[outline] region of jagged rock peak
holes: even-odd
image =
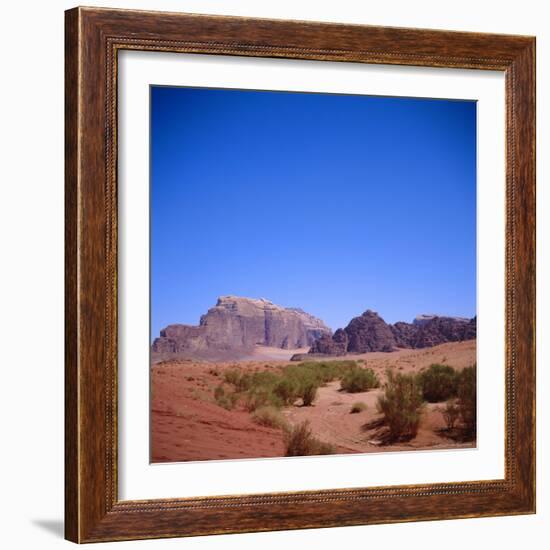
[[[368,309],[361,315],[352,319],[345,329],[338,329],[332,337],[324,335],[313,344],[309,353],[313,354],[340,355],[347,353],[363,353],[375,351],[392,351],[398,348],[421,348],[434,346],[443,343],[476,339],[476,317],[470,319],[459,317],[440,316],[423,314],[416,317],[412,323],[398,322],[392,325],[385,322],[375,311]]]

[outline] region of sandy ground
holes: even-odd
[[[220,382],[220,373],[231,366],[230,364],[211,366],[207,364],[185,361],[156,365],[152,369],[151,385],[152,391],[151,438],[152,462],[161,462],[237,458],[267,457],[280,456],[285,453],[281,431],[260,426],[253,422],[249,413],[243,410],[228,411],[216,404],[213,393],[215,388]]]
[[[214,398],[214,388],[220,384],[225,369],[237,367],[251,371],[279,368],[290,363],[290,356],[301,351],[257,348],[248,361],[228,362],[198,362],[190,360],[170,361],[153,365],[151,371],[152,405],[152,462],[159,462],[284,456],[283,434],[281,430],[259,426],[252,421],[250,414],[241,408],[229,411],[217,405]],[[437,404],[426,404],[417,436],[404,444],[382,445],[384,427],[371,426],[381,417],[376,412],[376,400],[382,389],[352,394],[341,392],[339,380],[319,389],[316,401],[312,407],[292,406],[281,411],[292,425],[308,420],[316,437],[335,446],[338,453],[359,453],[444,448],[473,447],[476,442],[458,443],[443,436],[438,430],[444,427],[442,415],[436,410]],[[422,350],[402,350],[390,353],[370,353],[344,358],[361,360],[383,379],[387,368],[401,372],[417,372],[433,363],[448,364],[460,369],[476,362],[476,341],[446,344]],[[367,410],[357,414],[350,414],[351,406],[357,402],[365,402]]]
[[[289,361],[294,354],[304,354],[308,352],[309,348],[301,348],[290,350],[283,349],[264,346],[256,346],[252,353],[241,360],[246,361],[281,361],[285,362]]]
[[[422,449],[473,447],[474,443],[460,444],[438,434],[437,430],[445,428],[445,423],[441,415],[437,410],[438,404],[426,404],[417,436],[409,442],[389,445],[382,445],[386,429],[382,426],[376,426],[377,422],[381,417],[376,411],[376,400],[384,391],[377,388],[368,392],[351,394],[339,391],[340,385],[338,380],[318,390],[318,395],[313,407],[294,407],[286,409],[283,413],[294,426],[305,420],[309,421],[312,431],[319,440],[336,444],[338,454],[396,451]],[[366,404],[368,409],[360,413],[350,414],[352,405],[358,402]]]

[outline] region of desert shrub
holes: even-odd
[[[258,387],[272,387],[279,381],[279,376],[275,373],[267,371],[262,371],[250,373],[243,373],[236,369],[229,369],[224,374],[224,379],[226,383],[233,385],[238,392],[243,392]]]
[[[371,368],[364,369],[356,367],[349,370],[344,374],[341,380],[341,389],[347,392],[352,393],[364,392],[370,389],[379,387],[379,379]]]
[[[424,399],[429,402],[433,403],[445,401],[452,397],[456,396],[458,383],[458,372],[450,366],[437,364],[432,364],[429,368],[418,375]]]
[[[254,373],[250,375],[250,387],[254,387],[273,388],[277,383],[280,379],[279,375],[273,372],[267,371],[254,372]]]
[[[342,372],[358,366],[358,363],[363,363],[367,362],[363,359],[358,359],[360,360],[344,360],[330,361],[329,363]]]
[[[304,406],[311,406],[316,397],[318,387],[322,385],[323,381],[319,371],[314,367],[310,367],[290,366],[285,369],[282,374],[282,379],[276,387],[275,392],[279,394],[284,393],[288,394],[289,398],[287,402],[289,404],[293,403],[297,397],[302,398]]]
[[[285,432],[286,456],[305,456],[325,454],[334,454],[335,450],[334,446],[320,441],[313,436],[309,422],[305,421],[300,424]]]
[[[285,368],[282,372],[282,379],[291,380],[295,384],[299,386],[305,381],[309,381],[314,380],[320,382],[320,378],[315,368],[310,364],[301,364],[299,365],[292,365]]]
[[[254,381],[253,374],[248,373],[244,372],[244,373],[237,369],[229,369],[224,374],[224,381],[229,384],[233,385],[237,392],[244,392],[249,390],[253,385]]]
[[[303,406],[311,406],[313,403],[317,395],[317,391],[318,387],[314,381],[305,381],[301,387],[301,395],[303,402]]]
[[[393,371],[387,370],[387,382],[384,388],[384,394],[377,399],[377,410],[384,415],[384,420],[389,429],[389,434],[391,439],[395,440],[414,437],[417,432],[423,406],[423,400],[421,387],[417,379],[414,375],[410,375],[398,373],[394,375]]]
[[[238,395],[232,392],[229,392],[225,390],[224,386],[220,384],[220,385],[215,388],[214,395],[215,400],[218,405],[228,410],[232,410],[237,403],[238,399]]]
[[[310,361],[288,366],[278,371],[266,370],[250,373],[233,368],[224,372],[224,379],[227,384],[231,384],[242,399],[247,410],[251,412],[263,406],[270,406],[277,407],[293,405],[299,397],[305,406],[311,406],[316,399],[318,388],[331,381],[347,376],[353,371],[362,371],[356,378],[361,378],[360,384],[367,387],[374,387],[378,386],[378,381],[372,370],[358,369],[356,361],[347,360],[343,361]]]
[[[288,429],[288,425],[287,421],[283,415],[275,408],[271,406],[264,406],[257,409],[253,412],[252,417],[253,421],[260,425],[275,428],[284,429]]]
[[[326,363],[328,367],[334,374],[333,379],[341,379],[345,374],[351,370],[358,368],[358,362],[354,360],[344,360],[340,361],[331,361]]]
[[[285,405],[292,405],[297,398],[298,398],[300,389],[297,380],[294,378],[286,376],[280,379],[273,391],[281,400]]]
[[[275,395],[271,389],[259,386],[252,388],[246,393],[245,402],[245,407],[250,413],[261,407],[268,406],[272,406],[279,409],[283,404],[280,398],[276,395]]]
[[[448,430],[453,430],[460,415],[460,408],[457,399],[449,399],[446,403],[444,408],[439,409],[442,414],[446,424]]]
[[[286,456],[303,456],[312,454],[313,446],[313,436],[308,422],[306,421],[294,427],[285,434]]]
[[[301,394],[302,388],[299,376],[289,376],[284,372],[261,371],[249,373],[243,373],[233,370],[228,370],[225,374],[225,380],[233,385],[235,389],[243,398],[246,409],[251,412],[262,406],[270,406],[279,407],[292,404]]]
[[[337,375],[336,369],[329,363],[321,362],[308,362],[306,363],[301,363],[295,367],[293,366],[289,368],[286,374],[301,379],[315,380],[318,385],[323,385],[334,380]]]
[[[237,386],[240,379],[241,375],[240,371],[236,369],[230,369],[224,372],[224,380],[229,384],[233,384],[231,385]]]
[[[336,454],[336,447],[332,444],[324,442],[318,441],[317,439],[317,451],[313,454],[320,455],[327,455]]]
[[[314,362],[311,368],[320,382],[324,384],[331,382],[341,377],[349,370],[358,366],[355,361],[328,361],[326,362]]]
[[[355,414],[360,413],[364,411],[368,408],[367,404],[363,402],[357,402],[352,405],[350,412],[351,414]]]
[[[341,361],[312,361],[302,362],[297,365],[288,366],[284,371],[284,375],[299,376],[306,374],[312,376],[318,381],[319,385],[323,385],[327,383],[340,378],[350,369],[357,367],[357,363],[352,360],[345,360]]]
[[[466,431],[470,434],[475,436],[476,429],[477,413],[476,378],[476,365],[463,369],[459,376],[458,385],[458,404],[460,412],[460,416]]]
[[[249,390],[252,386],[252,377],[249,373],[244,373],[239,376],[239,377],[235,385],[237,391],[240,392],[244,392]]]
[[[341,375],[341,370],[340,366],[336,363],[328,362],[320,362],[312,369],[320,383],[324,385],[325,384],[331,382],[336,379]]]

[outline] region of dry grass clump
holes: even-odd
[[[252,414],[252,418],[254,422],[262,426],[286,430],[290,429],[289,428],[288,422],[278,409],[272,406],[264,406],[255,410]]]
[[[244,393],[244,403],[245,409],[249,412],[253,412],[261,407],[270,406],[275,408],[279,408],[282,406],[282,402],[278,396],[274,394],[271,388],[260,386],[254,386]]]
[[[231,410],[234,409],[238,401],[238,397],[237,394],[228,391],[224,388],[223,384],[221,384],[215,388],[214,397],[217,404],[227,410]]]
[[[454,430],[455,427],[460,415],[460,409],[458,401],[456,398],[448,400],[443,408],[438,409],[442,414],[446,424],[447,430]]]
[[[297,400],[301,399],[303,406],[312,406],[317,396],[318,388],[334,380],[344,377],[349,371],[357,369],[356,361],[333,361],[315,362],[311,361],[288,366],[277,372],[266,371],[247,372],[237,368],[228,369],[224,374],[224,380],[226,384],[233,386],[237,401],[242,400],[246,409],[251,412],[262,406],[268,406],[278,407],[294,405]]]
[[[438,409],[441,413],[445,421],[447,434],[454,439],[465,441],[476,439],[477,411],[476,365],[466,368],[457,374],[457,396],[448,400],[443,408]]]
[[[379,387],[380,382],[377,376],[373,370],[369,368],[364,369],[359,367],[348,370],[341,379],[341,389],[346,392],[353,393],[365,392],[371,389]]]
[[[289,406],[293,405],[296,400],[297,400],[300,393],[300,388],[298,382],[295,378],[287,377],[283,377],[277,384],[274,388],[274,392],[282,401],[284,405]]]
[[[459,373],[451,366],[438,364],[432,364],[429,368],[419,374],[419,382],[422,388],[423,398],[427,401],[431,403],[443,402],[457,395],[459,377]]]
[[[458,389],[458,403],[460,411],[460,415],[465,431],[469,437],[474,438],[476,434],[477,414],[477,401],[476,378],[476,365],[463,369],[459,376]]]
[[[352,414],[356,414],[360,413],[364,411],[368,408],[367,404],[363,402],[355,402],[352,406],[350,412]]]
[[[389,430],[389,438],[393,441],[411,439],[416,436],[424,403],[421,387],[416,376],[409,374],[394,373],[388,369],[387,374],[387,382],[384,387],[384,394],[378,398],[377,405],[378,412],[384,414],[384,421]]]
[[[308,421],[305,421],[300,424],[285,432],[285,443],[286,449],[285,456],[301,456],[322,455],[335,454],[336,450],[334,446],[330,444],[322,442],[314,437]]]

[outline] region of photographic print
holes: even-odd
[[[536,512],[536,356],[535,37],[515,35],[78,7],[65,14],[65,538],[81,543],[529,514]]]
[[[476,101],[253,90],[152,86],[150,90],[151,366],[151,459],[153,463],[468,448],[476,447]]]

